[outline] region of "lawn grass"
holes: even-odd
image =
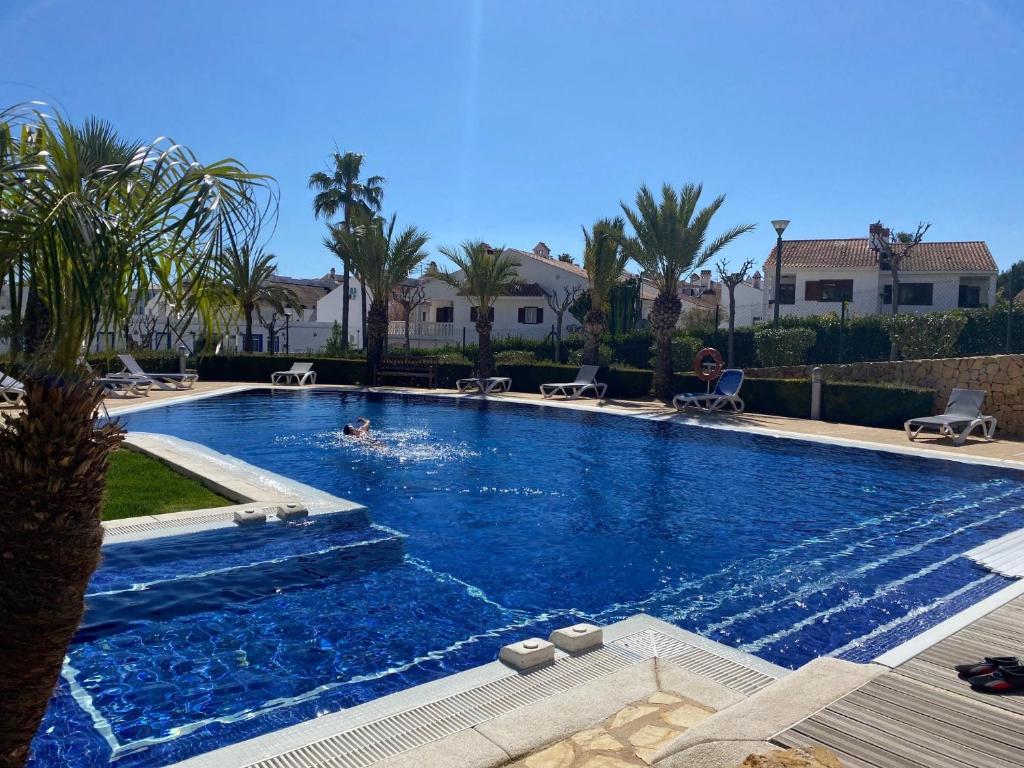
[[[150,457],[128,449],[119,449],[112,454],[103,504],[102,519],[108,520],[229,505],[234,503],[210,490],[195,480],[179,474],[164,464]]]

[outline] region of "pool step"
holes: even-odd
[[[981,566],[1000,575],[1011,578],[1024,578],[1024,529],[1019,529],[967,551],[964,556]]]
[[[276,558],[248,564],[234,565],[194,574],[185,574],[152,581],[127,588],[96,593],[87,596],[85,619],[75,639],[78,644],[118,632],[139,621],[164,621],[178,616],[221,610],[224,606],[265,598],[295,588],[305,588],[320,581],[357,578],[368,570],[392,567],[401,563],[404,556],[404,536],[382,528],[370,528],[354,541],[328,545],[319,550],[291,553]]]

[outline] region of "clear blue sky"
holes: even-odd
[[[280,221],[270,244],[286,274],[320,275],[336,262],[320,245],[324,226],[312,216],[306,180],[335,146],[367,154],[366,170],[388,177],[384,209],[431,232],[433,246],[474,238],[529,249],[539,240],[579,258],[582,225],[617,211],[641,183],[703,181],[707,192],[728,194],[718,226],[754,221],[759,227],[726,251],[731,260],[764,259],[774,240],[771,218],[790,218],[792,238],[861,236],[876,218],[902,230],[930,220],[932,240],[985,239],[1001,266],[1024,256],[1024,2],[987,0],[652,2],[385,1],[195,2],[12,0],[0,7],[0,103],[37,98],[62,105],[75,119],[95,113],[137,139],[166,135],[193,147],[204,160],[231,155],[280,181]]]

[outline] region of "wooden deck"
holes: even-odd
[[[782,746],[824,745],[839,754],[844,768],[1021,768],[1024,764],[1024,695],[989,695],[976,693],[957,676],[952,666],[995,655],[1024,655],[1024,598],[1018,598],[943,640],[890,672],[886,673],[773,739]]]

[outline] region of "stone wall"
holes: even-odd
[[[936,413],[942,413],[952,388],[984,389],[988,392],[983,409],[986,414],[995,416],[1001,436],[1024,437],[1024,355],[997,355],[980,357],[933,359],[821,365],[826,381],[835,381],[905,385],[934,389],[937,394],[935,406]],[[752,378],[808,378],[814,365],[749,369],[745,373]]]

